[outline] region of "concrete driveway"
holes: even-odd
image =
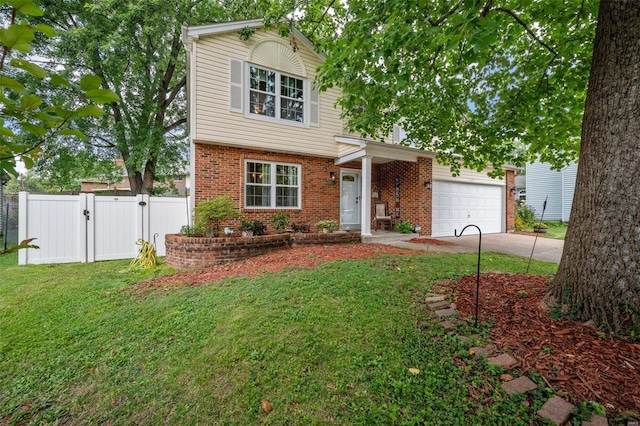
[[[533,254],[533,259],[558,263],[560,262],[563,250],[564,241],[555,239],[539,237],[536,242],[536,237],[532,236],[515,234],[483,234],[482,239],[482,252],[496,252],[516,255],[528,258],[531,254],[535,242],[535,247]],[[396,242],[392,244],[395,246],[418,250],[446,252],[454,253],[471,252],[477,252],[478,248],[478,234],[459,237],[436,238],[436,239],[449,242],[454,244],[454,246],[444,246],[432,245],[404,242]]]

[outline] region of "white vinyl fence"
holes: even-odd
[[[132,258],[137,255],[139,247],[135,243],[139,238],[154,243],[154,235],[157,254],[162,257],[165,253],[165,234],[178,233],[182,226],[189,223],[187,198],[150,197],[146,195],[130,196],[96,196],[92,194],[66,195],[39,195],[23,192],[19,193],[19,241],[31,238],[37,238],[31,243],[38,245],[39,249],[19,250],[19,265],[79,262],[92,262],[96,261]]]

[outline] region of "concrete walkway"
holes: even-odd
[[[528,258],[531,254],[536,237],[532,236],[515,234],[483,234],[482,239],[482,252],[496,252],[516,255]],[[477,252],[478,248],[478,234],[459,237],[435,238],[455,244],[451,246],[432,245],[402,241],[396,241],[388,244],[403,248],[436,252],[462,253],[465,252]],[[560,262],[563,250],[564,241],[550,238],[538,237],[533,254],[533,259],[558,263]]]

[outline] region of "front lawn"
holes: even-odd
[[[0,424],[53,423],[78,424],[382,424],[530,424],[534,411],[522,404],[522,398],[509,399],[498,388],[500,370],[472,357],[459,340],[446,335],[427,315],[422,300],[436,282],[475,273],[476,254],[453,255],[387,256],[374,259],[329,262],[312,269],[294,268],[253,278],[235,278],[195,287],[137,292],[135,282],[172,272],[164,266],[153,272],[127,272],[128,261],[17,267],[16,255],[0,257]],[[526,269],[527,259],[491,253],[482,255],[483,270],[521,273]],[[553,274],[558,265],[534,261],[529,272],[536,274]],[[261,407],[263,399],[269,401],[273,410],[267,415]],[[421,370],[413,375],[408,368]]]

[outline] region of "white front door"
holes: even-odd
[[[360,185],[360,171],[355,171],[341,170],[340,176],[341,192],[341,213],[340,222],[342,229],[360,229],[361,200]]]

